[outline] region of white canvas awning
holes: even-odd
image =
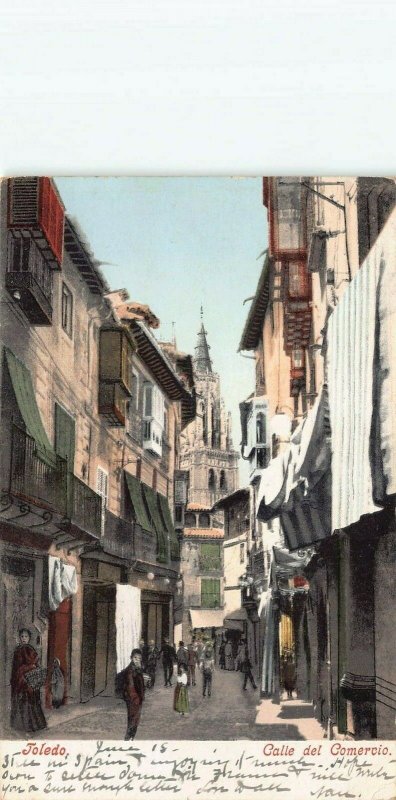
[[[191,623],[193,628],[222,628],[223,626],[224,613],[222,610],[212,609],[206,609],[204,610],[190,610]]]

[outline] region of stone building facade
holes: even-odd
[[[183,637],[189,638],[194,630],[206,630],[213,634],[217,628],[222,627],[224,602],[223,517],[223,512],[213,508],[216,502],[238,488],[238,453],[233,449],[230,413],[226,412],[224,401],[221,395],[220,378],[213,370],[206,330],[202,321],[198,335],[193,364],[196,399],[196,418],[186,428],[181,437],[181,469],[189,472],[189,500],[185,516],[185,524],[181,547],[181,571],[184,583]]]

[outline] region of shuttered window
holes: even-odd
[[[204,571],[216,570],[221,568],[221,556],[220,543],[201,543],[200,548],[200,569]]]
[[[206,579],[202,578],[201,581],[201,608],[216,608],[220,607],[220,579]]]

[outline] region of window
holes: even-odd
[[[101,498],[101,535],[104,536],[105,522],[105,514],[107,506],[108,496],[108,473],[99,466],[97,469],[97,493]]]
[[[245,545],[242,541],[242,543],[240,543],[240,563],[244,563],[245,557]]]
[[[67,333],[70,338],[72,338],[73,330],[73,296],[71,292],[68,288],[65,283],[62,283],[61,315],[61,322],[63,330]]]
[[[205,578],[201,578],[201,608],[216,608],[220,607],[220,579]]]
[[[185,526],[191,528],[195,528],[196,526],[196,515],[190,512],[185,513]]]
[[[207,513],[200,513],[199,516],[199,527],[205,528],[209,528],[210,526],[210,515]]]
[[[153,414],[153,386],[149,384],[146,384],[144,394],[144,417],[151,417]]]
[[[256,417],[256,440],[257,444],[266,444],[266,418],[263,412],[259,412]]]
[[[214,470],[210,467],[208,474],[208,488],[214,490],[216,486],[216,482]]]
[[[220,544],[211,542],[206,542],[200,544],[200,554],[199,563],[201,571],[221,570],[221,553]]]
[[[227,488],[227,484],[225,472],[224,470],[221,470],[220,475],[220,489],[224,490]]]
[[[132,371],[131,384],[132,398],[130,406],[131,412],[134,408],[134,410],[138,410],[139,406],[139,377],[136,372]]]

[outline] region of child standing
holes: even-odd
[[[212,679],[214,668],[214,661],[213,652],[209,649],[205,651],[204,656],[202,663],[203,683],[203,696],[206,697],[206,689],[208,692],[208,697],[212,696],[211,695],[212,683]]]
[[[184,714],[189,712],[189,701],[187,683],[187,671],[184,665],[180,665],[178,669],[177,681],[175,689],[174,700],[174,710],[177,711],[180,715],[184,716]]]

